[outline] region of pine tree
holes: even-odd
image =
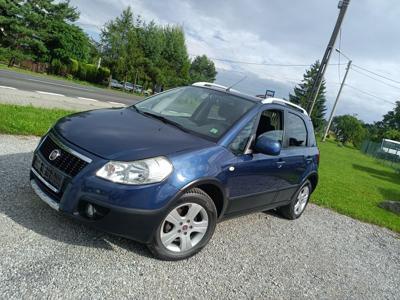
[[[299,105],[308,111],[311,105],[310,101],[310,97],[312,90],[313,85],[317,75],[320,64],[317,60],[305,73],[303,76],[303,80],[294,89],[294,93],[289,95],[289,100],[293,103]],[[314,127],[316,131],[323,129],[325,121],[326,103],[326,91],[325,80],[323,80],[321,86],[319,93],[312,112],[311,117]]]
[[[190,76],[190,80],[192,83],[195,82],[203,81],[208,82],[214,82],[216,78],[217,72],[215,68],[214,62],[207,57],[206,55],[201,55],[203,56],[196,56],[194,60],[191,62],[190,71],[189,69]]]

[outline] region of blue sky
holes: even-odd
[[[77,7],[82,14],[78,23],[91,36],[98,37],[101,28],[105,22],[119,15],[124,8],[131,6],[135,14],[139,14],[146,20],[153,20],[161,24],[178,24],[184,28],[188,50],[191,55],[205,54],[212,58],[220,58],[241,61],[261,63],[302,64],[311,65],[316,59],[321,59],[335,22],[338,12],[336,0],[305,0],[301,1],[285,0],[219,1],[139,0],[71,0],[71,4]],[[340,44],[342,51],[352,58],[354,64],[374,71],[400,82],[400,40],[399,36],[400,24],[400,2],[396,0],[352,0],[345,20],[343,24]],[[341,100],[337,109],[338,114],[355,114],[366,122],[380,120],[382,115],[394,108],[392,103],[400,99],[400,84],[381,79],[389,85],[376,81],[354,70],[350,70],[348,81],[349,86],[344,88]],[[262,93],[267,89],[276,90],[277,97],[285,97],[301,79],[306,67],[285,67],[250,65],[224,62],[215,60],[218,71],[217,83],[229,84],[247,75],[247,79],[235,88],[247,93],[254,94]],[[331,65],[326,72],[328,114],[339,87],[339,83],[345,71],[345,65]],[[332,56],[331,63],[339,63],[339,58],[336,53]],[[346,59],[342,57],[340,63],[346,63]]]

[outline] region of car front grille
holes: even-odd
[[[82,159],[66,150],[65,146],[64,146],[57,141],[57,143],[52,136],[48,135],[42,143],[39,148],[39,152],[48,163],[60,171],[71,177],[75,176],[89,163]],[[59,157],[53,160],[50,159],[50,155],[54,150],[58,150],[60,153]]]

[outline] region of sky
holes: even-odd
[[[234,88],[252,95],[265,93],[265,89],[274,90],[277,97],[285,98],[301,80],[307,67],[317,60],[321,60],[336,21],[338,13],[337,0],[249,0],[245,1],[235,0],[226,1],[216,0],[92,0],[70,0],[71,4],[77,7],[81,14],[77,24],[93,37],[98,40],[100,31],[105,22],[121,14],[124,8],[131,6],[134,13],[140,15],[147,21],[153,20],[160,24],[174,24],[184,27],[188,51],[191,56],[204,54],[213,59],[218,71],[216,83],[229,85],[246,76],[248,77]],[[366,72],[356,67],[351,68],[335,114],[352,114],[367,122],[380,121],[383,114],[394,108],[394,102],[400,100],[400,0],[351,0],[336,47],[353,60],[354,65],[367,69],[394,80],[390,81]],[[329,115],[345,71],[347,59],[335,52],[331,55],[331,60],[325,76],[327,89],[327,114]],[[286,64],[303,65],[293,67],[256,65],[256,64]],[[217,59],[256,63],[249,64],[226,62]]]

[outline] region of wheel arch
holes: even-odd
[[[312,186],[312,193],[315,190],[318,184],[319,176],[318,178],[318,174],[317,172],[313,172],[307,175],[305,180],[309,180]]]
[[[217,216],[219,220],[223,216],[227,206],[228,200],[228,193],[222,182],[214,178],[203,178],[194,181],[188,184],[182,188],[177,198],[178,198],[186,192],[194,188],[198,188],[204,191],[213,201],[216,207],[217,211]]]

